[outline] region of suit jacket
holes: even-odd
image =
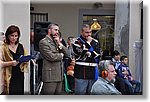
[[[39,43],[39,49],[41,54],[43,58],[42,76],[42,81],[45,82],[55,82],[62,81],[63,79],[63,61],[62,63],[63,58],[61,54],[62,53],[64,53],[65,56],[69,56],[67,54],[67,49],[64,45],[61,50],[60,50],[56,44],[57,43],[54,43],[52,39],[47,35],[46,37],[42,39]]]

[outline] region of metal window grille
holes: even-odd
[[[33,28],[34,28],[34,22],[47,22],[48,20],[48,13],[30,13],[30,27]]]

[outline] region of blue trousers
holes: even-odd
[[[89,95],[93,84],[94,84],[95,80],[93,79],[94,80],[89,80],[85,79],[87,80],[83,79],[79,79],[75,78],[75,94],[78,95]]]
[[[135,85],[134,89],[134,93],[136,93],[140,92],[141,83],[137,80],[133,80],[129,82],[133,85]]]
[[[125,84],[127,85],[130,92],[130,94],[134,94],[134,89],[132,85],[129,81],[130,80],[124,79]]]
[[[125,80],[125,82],[128,86],[130,91],[132,91],[132,93],[136,93],[140,92],[140,85],[141,85],[139,81],[135,80],[129,81],[125,79],[124,82]],[[135,87],[132,86],[135,85]]]

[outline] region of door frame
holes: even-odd
[[[78,35],[80,35],[80,29],[83,23],[83,16],[86,15],[92,15],[105,16],[115,16],[115,10],[111,10],[101,9],[79,9],[78,23]]]

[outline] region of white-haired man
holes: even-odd
[[[100,64],[100,70],[99,68],[100,75],[99,79],[94,83],[91,90],[91,94],[96,95],[121,95],[121,94],[115,87],[113,83],[115,82],[115,78],[117,74],[115,71],[115,69],[113,65],[113,62],[109,60],[104,60],[106,61],[101,61]]]

